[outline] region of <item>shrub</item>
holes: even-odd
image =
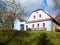
[[[2,31],[1,29],[0,34],[0,45],[54,45],[52,44],[56,45],[60,45],[60,33],[59,32],[55,32],[41,31],[20,31],[8,30],[4,31],[6,30]]]
[[[52,45],[54,44],[50,42],[50,38],[49,40],[47,36],[45,33],[42,33],[39,38],[38,45]]]

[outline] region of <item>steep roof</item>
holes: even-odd
[[[50,17],[51,17],[52,21],[56,23],[56,24],[60,26],[60,23],[49,14],[45,11],[39,8],[38,9],[33,11],[34,12],[41,10]],[[30,16],[29,15],[29,17],[30,17]],[[28,17],[28,19],[29,19],[29,18]]]
[[[18,18],[20,22],[26,22],[26,20]]]
[[[43,9],[39,8],[33,11],[34,12],[35,12]]]
[[[43,10],[47,15],[51,17],[53,22],[60,26],[60,23],[54,18],[49,14],[45,11]]]
[[[35,10],[31,13],[36,12],[42,10],[44,13],[49,14],[45,12],[47,11],[45,11],[40,8],[39,8]],[[41,21],[47,20],[46,18],[44,18],[42,19],[38,20]],[[52,20],[52,18],[51,18],[47,19],[49,20]],[[28,20],[31,15],[30,15],[27,20]],[[26,21],[29,22],[31,21]],[[33,20],[32,22],[34,22]],[[49,15],[48,14],[48,16],[49,16]]]
[[[60,22],[60,15],[57,15],[55,18],[55,19],[59,24]]]

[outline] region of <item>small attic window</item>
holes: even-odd
[[[37,11],[36,13],[38,13]]]
[[[39,18],[41,18],[41,14],[40,13]]]
[[[35,15],[34,18],[35,20]]]
[[[26,30],[28,27],[28,25],[26,25]]]

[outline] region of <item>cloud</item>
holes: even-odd
[[[29,10],[35,7],[35,8],[39,6],[41,3],[42,5],[42,0],[21,0],[23,1],[19,0],[24,7],[25,9],[26,7],[28,11]]]
[[[15,0],[17,3],[21,3],[21,4],[25,11],[28,17],[32,12],[32,11],[38,8],[41,8],[48,11],[50,13],[48,14],[56,15],[58,11],[59,10],[54,10],[55,2],[54,4],[53,0],[17,0],[19,1]],[[59,4],[60,2],[59,0],[58,0]]]
[[[49,14],[53,15],[54,18],[59,12],[60,14],[60,9],[57,8],[56,10],[56,1],[54,4],[53,0],[47,0],[48,7],[47,5],[46,9],[49,13]],[[60,1],[58,0],[57,0],[59,4],[60,4]]]
[[[43,0],[19,0],[19,1],[24,8],[27,15],[28,17],[32,12],[32,11],[38,8],[42,8],[41,3],[42,5]]]
[[[47,5],[46,10],[50,13],[48,14],[55,15],[56,13],[54,9],[53,10],[55,3],[54,5],[53,0],[47,0]]]
[[[40,2],[41,4],[42,0],[18,0],[25,4],[29,3],[27,4],[32,3],[36,3]]]

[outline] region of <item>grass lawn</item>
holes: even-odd
[[[47,45],[60,45],[60,32],[55,32],[43,31],[12,31],[8,30],[10,31],[6,30],[8,31],[0,31],[0,45],[42,45],[41,43],[43,43],[43,45],[45,44],[47,43]],[[43,35],[42,36],[42,34],[43,34]],[[46,35],[46,36],[45,37],[45,35]]]

